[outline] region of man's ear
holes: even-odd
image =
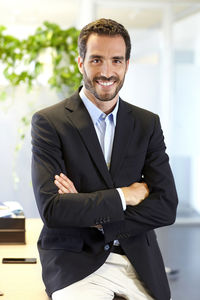
[[[78,67],[81,74],[83,74],[83,58],[80,56],[78,56]]]
[[[129,58],[126,62],[126,71],[127,73],[129,66],[130,60]]]

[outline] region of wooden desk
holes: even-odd
[[[37,240],[42,227],[42,221],[39,219],[26,219],[26,245],[0,245],[0,289],[4,294],[4,296],[0,296],[0,300],[48,300],[49,298],[46,294],[44,285],[42,279],[41,272],[41,268],[38,251],[37,250]],[[37,264],[2,264],[2,257],[37,257]]]

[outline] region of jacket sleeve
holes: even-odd
[[[112,224],[106,224],[103,226],[107,243],[108,242],[117,239],[126,238],[137,235],[146,231],[168,225],[174,223],[176,216],[176,210],[178,202],[174,180],[169,163],[169,158],[165,151],[166,147],[165,147],[163,134],[158,116],[155,116],[154,130],[149,141],[149,143],[142,173],[142,180],[147,183],[150,193],[148,197],[138,205],[134,206],[128,206],[124,214],[126,219]]]
[[[54,176],[62,172],[66,174],[66,166],[63,158],[62,147],[62,142],[55,127],[45,114],[37,113],[32,117],[32,180],[33,188],[39,212],[44,223],[48,227],[52,228],[67,227],[88,227],[105,223],[124,219],[124,215],[120,198],[116,189],[108,189],[87,193],[66,194],[60,195],[56,186],[54,183]],[[113,211],[113,207],[115,207],[114,213]]]

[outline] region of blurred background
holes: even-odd
[[[0,24],[7,27],[5,32],[20,39],[33,35],[36,29],[46,21],[58,24],[62,28],[66,29],[73,26],[79,29],[84,25],[93,20],[102,17],[115,19],[123,24],[130,32],[132,43],[132,52],[129,70],[121,96],[124,100],[152,111],[160,115],[166,143],[177,186],[180,202],[177,222],[200,222],[200,193],[198,184],[200,179],[200,142],[198,130],[200,126],[199,114],[200,106],[200,0],[180,1],[151,0],[145,1],[76,0],[71,1],[63,0],[35,0],[31,4],[24,0],[0,0]],[[48,51],[42,57],[46,69],[29,94],[22,84],[13,90],[8,90],[9,86],[2,73],[3,68],[0,64],[0,89],[7,88],[7,99],[0,102],[1,178],[1,194],[5,200],[18,200],[23,206],[27,217],[34,217],[38,216],[32,192],[30,172],[31,148],[29,131],[17,155],[14,150],[18,141],[18,129],[21,116],[28,114],[32,109],[36,110],[43,106],[50,105],[66,97],[65,93],[58,93],[54,90],[50,89],[46,79],[51,68]]]
[[[180,201],[176,224],[177,228],[185,231],[157,231],[163,249],[166,262],[172,267],[181,267],[185,260],[178,260],[177,244],[175,244],[175,240],[179,241],[180,252],[186,246],[180,242],[189,234],[186,243],[193,243],[197,248],[197,252],[189,255],[188,260],[193,255],[198,260],[197,253],[200,245],[200,241],[193,240],[194,235],[198,240],[200,220],[200,191],[199,187],[200,175],[200,140],[199,136],[200,122],[199,114],[200,110],[200,0],[179,0],[175,1],[157,0],[123,0],[39,0],[29,2],[25,0],[0,0],[0,24],[6,27],[5,34],[14,36],[19,39],[26,39],[29,35],[33,35],[36,29],[46,21],[57,24],[64,29],[75,27],[79,29],[91,21],[103,17],[113,19],[123,24],[128,30],[131,36],[132,44],[132,50],[130,66],[124,86],[120,94],[124,100],[157,113],[160,117],[171,165],[174,175]],[[34,198],[31,185],[31,149],[30,126],[26,126],[25,139],[19,138],[20,126],[20,120],[25,114],[30,115],[34,111],[57,102],[66,97],[69,92],[59,92],[49,87],[47,78],[51,69],[51,61],[47,50],[43,55],[44,71],[30,92],[27,92],[26,87],[22,84],[13,89],[3,75],[3,67],[0,62],[0,89],[7,91],[7,98],[0,102],[0,131],[1,201],[18,201],[23,206],[26,217],[39,217]],[[185,271],[189,276],[181,285],[186,289],[188,278],[193,276],[193,286],[189,285],[196,295],[185,296],[176,291],[173,300],[195,300],[200,299],[200,292],[196,281],[200,276],[188,267]],[[177,282],[173,281],[172,285],[177,286]],[[191,229],[195,231],[191,238]],[[193,266],[197,265],[196,261]]]

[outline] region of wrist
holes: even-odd
[[[129,187],[124,187],[122,188],[121,189],[124,195],[124,200],[125,198],[126,205],[136,205],[136,199],[134,194],[132,190],[131,195],[130,192]]]
[[[121,201],[123,210],[125,211],[126,209],[126,204],[127,206],[126,201],[124,195],[124,193],[123,193],[121,188],[117,188],[117,190],[119,194]]]

